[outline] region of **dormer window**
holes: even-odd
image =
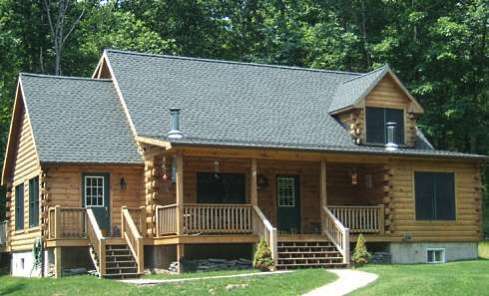
[[[366,107],[366,142],[369,144],[376,144],[385,145],[388,141],[388,125],[395,123],[394,143],[400,145],[404,145],[404,111],[401,109],[382,108]]]

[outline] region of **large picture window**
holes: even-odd
[[[36,178],[30,179],[29,182],[29,227],[35,227],[39,225],[39,179],[37,176]]]
[[[245,174],[229,173],[215,173],[199,172],[197,175],[197,199],[199,203],[245,203]]]
[[[387,144],[387,123],[392,122],[396,122],[395,140],[394,138],[396,144],[404,144],[404,111],[400,109],[379,108],[367,107],[366,110],[366,131],[367,143],[376,144]]]
[[[455,209],[455,191],[454,174],[452,173],[424,172],[415,172],[415,187],[416,209],[416,220],[455,220],[456,216]]]
[[[15,228],[16,230],[20,230],[24,229],[24,186],[25,185],[21,184],[15,187]]]

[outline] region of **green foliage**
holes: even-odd
[[[253,267],[260,270],[264,271],[268,271],[272,269],[273,269],[274,263],[272,258],[270,249],[265,240],[261,239],[258,244],[253,260]]]
[[[479,258],[489,259],[489,241],[481,241],[483,242],[479,242],[478,249],[478,254]]]
[[[367,251],[365,239],[362,233],[358,237],[354,252],[352,256],[352,260],[356,267],[357,266],[361,266],[368,263],[371,257],[371,254]]]

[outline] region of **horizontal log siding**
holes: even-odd
[[[16,129],[17,135],[15,135],[15,152],[12,176],[13,187],[9,209],[11,219],[8,228],[10,232],[10,244],[12,251],[30,249],[32,246],[36,237],[40,237],[41,233],[39,226],[29,230],[29,179],[41,174],[41,168],[38,159],[30,122],[29,118],[26,114],[22,103],[20,103],[21,110],[18,119],[18,128]],[[24,183],[24,230],[15,231],[15,186]]]
[[[429,162],[420,162],[414,163],[407,161],[398,161],[391,164],[392,172],[390,194],[392,200],[393,218],[393,230],[392,235],[396,237],[403,237],[407,234],[411,235],[413,241],[476,241],[481,239],[481,202],[480,179],[480,171],[478,167],[473,164]],[[456,221],[416,221],[415,216],[414,175],[414,171],[455,172]]]
[[[110,173],[110,206],[112,229],[116,224],[121,230],[121,207],[126,206],[130,208],[137,208],[144,205],[143,178],[143,166],[116,166],[112,165],[100,166],[69,165],[69,166],[51,167],[47,169],[47,182],[49,190],[50,201],[49,202],[51,206],[59,205],[63,207],[82,207],[82,173]],[[121,191],[120,184],[121,177],[126,180],[126,189]]]

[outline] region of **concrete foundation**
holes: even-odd
[[[427,263],[427,249],[432,248],[445,250],[445,258],[447,262],[450,261],[476,259],[478,256],[477,242],[454,242],[418,243],[414,243],[404,242],[402,243],[390,243],[388,249],[392,256],[392,263],[397,264]]]
[[[11,272],[12,276],[21,277],[39,277],[42,275],[41,268],[37,268],[33,269],[34,262],[34,258],[32,252],[33,251],[27,251],[23,252],[16,252],[12,253],[11,262]]]

